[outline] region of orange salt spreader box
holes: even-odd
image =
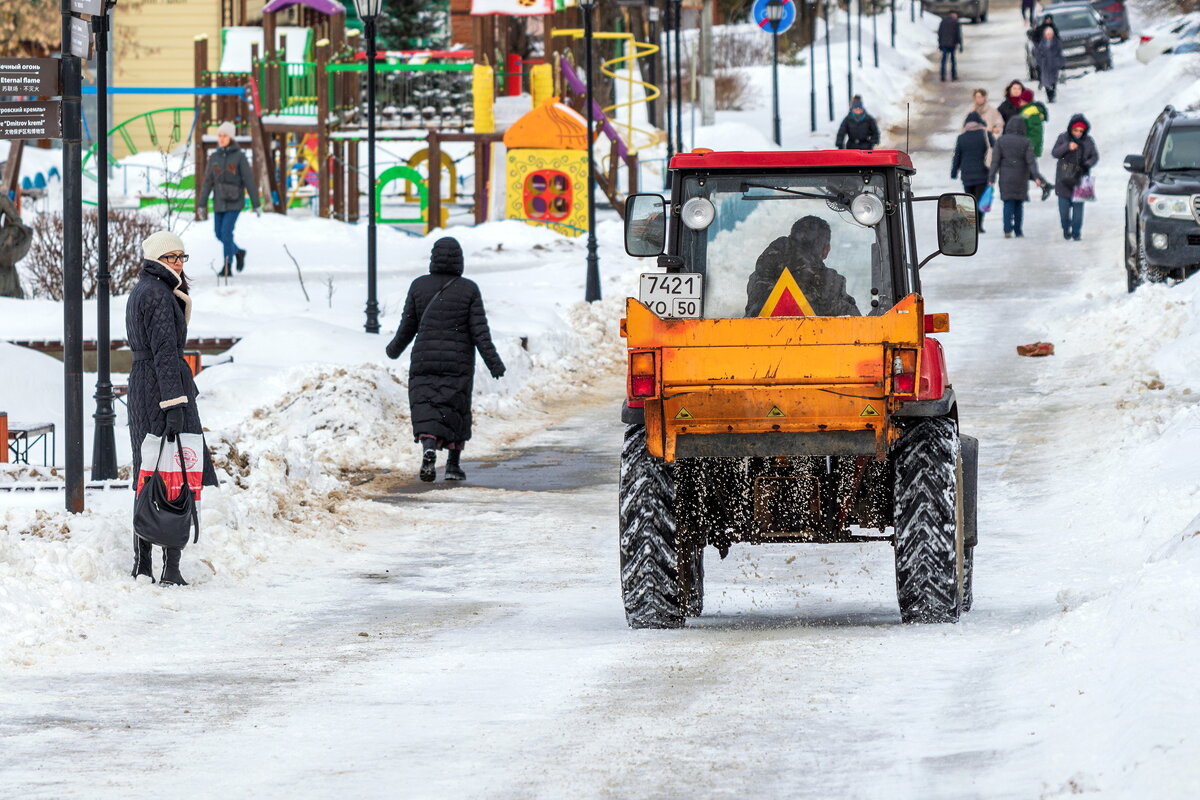
[[[896,548],[898,599],[903,620],[952,621],[971,605],[977,442],[958,431],[958,406],[941,344],[932,334],[949,332],[948,314],[925,314],[919,269],[936,255],[969,256],[977,249],[978,209],[970,194],[913,195],[911,159],[901,151],[699,152],[676,155],[670,163],[670,196],[631,194],[625,206],[626,250],[632,256],[656,258],[658,270],[644,274],[620,324],[629,349],[621,491],[622,584],[627,620],[633,627],[676,627],[702,608],[704,547],[714,546],[723,557],[733,543],[890,541]],[[921,258],[915,209],[925,200],[935,204],[937,247]],[[917,507],[902,500],[915,493],[926,500]]]

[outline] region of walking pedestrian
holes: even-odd
[[[973,93],[973,104],[968,111],[968,113],[974,112],[980,116],[987,129],[995,138],[1002,133],[1005,120],[997,109],[989,105],[987,101],[987,91],[983,88],[976,88]]]
[[[952,80],[958,81],[956,58],[956,52],[963,52],[963,41],[961,27],[957,12],[951,11],[948,15],[942,18],[938,28],[938,40],[941,57],[940,75],[942,83],[946,81],[946,71],[947,59],[950,63]]]
[[[202,434],[203,430],[197,406],[197,389],[190,369],[183,356],[192,307],[184,265],[188,259],[181,239],[169,231],[158,231],[143,241],[144,261],[138,281],[128,297],[126,308],[126,339],[134,357],[128,383],[127,412],[133,459],[132,475],[139,475],[142,441],[150,434],[172,438],[179,433]],[[159,582],[164,585],[187,585],[179,570],[181,549],[163,548],[163,567]],[[132,575],[152,577],[152,546],[135,535],[135,559]],[[216,486],[218,481],[206,446],[203,453],[203,485]]]
[[[234,230],[239,215],[244,208],[247,192],[255,214],[261,216],[258,194],[252,171],[245,155],[234,139],[237,130],[231,122],[225,122],[219,126],[217,136],[218,148],[208,157],[197,210],[198,217],[206,209],[210,192],[213,196],[214,228],[216,237],[223,246],[223,260],[222,277],[231,277],[234,263],[239,273],[244,269],[246,251],[238,247],[234,240]]]
[[[1034,96],[1032,90],[1026,89],[1022,96],[1024,103],[1017,114],[1025,119],[1027,135],[1033,147],[1035,156],[1039,158],[1043,155],[1044,131],[1044,124],[1048,119],[1048,111],[1045,105],[1039,101],[1034,101]]]
[[[1046,91],[1048,102],[1055,102],[1057,85],[1060,71],[1065,64],[1061,41],[1058,37],[1055,28],[1047,25],[1043,30],[1042,38],[1038,40],[1034,48],[1034,59],[1037,67],[1039,84]]]
[[[433,481],[436,476],[436,450],[448,449],[444,480],[464,480],[466,476],[460,465],[460,456],[465,444],[471,437],[471,402],[477,349],[494,379],[500,379],[505,373],[505,367],[492,342],[480,291],[474,282],[462,276],[464,268],[462,249],[455,238],[445,237],[436,241],[432,249],[429,274],[415,279],[410,286],[398,330],[385,350],[389,358],[395,359],[414,341],[409,374],[409,397],[414,438],[422,447],[422,459],[419,476],[422,481]]]
[[[989,181],[988,156],[995,143],[991,133],[987,129],[982,117],[972,110],[966,117],[963,130],[957,138],[951,166],[951,180],[955,179],[961,174],[964,191],[970,194],[976,199],[977,205],[987,187]],[[981,208],[977,215],[979,233],[984,233],[983,223],[984,213]]]
[[[1032,146],[1025,134],[1025,120],[1018,116],[1007,120],[1003,134],[996,143],[992,157],[992,163],[988,178],[989,184],[998,183],[999,193],[1003,202],[1003,222],[1005,238],[1023,237],[1023,204],[1028,201],[1028,184],[1031,179],[1043,187],[1047,183],[1038,170]]]
[[[1005,124],[1010,118],[1019,112],[1020,108],[1026,103],[1025,96],[1026,89],[1020,80],[1012,80],[1004,90],[1004,99],[996,109]]]
[[[1084,210],[1084,201],[1074,199],[1074,192],[1081,179],[1090,173],[1090,169],[1098,162],[1098,149],[1090,134],[1090,124],[1083,114],[1075,114],[1070,119],[1066,132],[1059,135],[1050,153],[1057,160],[1054,190],[1057,196],[1064,239],[1080,241]]]
[[[1035,18],[1035,6],[1036,0],[1021,0],[1021,9],[1022,21],[1027,23],[1030,27],[1033,25]]]
[[[874,118],[866,112],[861,97],[856,95],[852,101],[849,112],[842,122],[836,134],[836,149],[848,149],[871,150],[880,142],[880,134],[878,126]]]

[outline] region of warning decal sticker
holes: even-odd
[[[681,407],[674,419],[690,420],[694,419],[693,415],[684,408]]]
[[[769,412],[768,411],[767,417],[785,417],[784,413],[776,406],[773,406]]]
[[[879,417],[880,415],[874,407],[869,403],[860,414],[861,417]]]
[[[776,284],[760,312],[759,317],[790,317],[815,316],[814,310],[799,286],[789,269],[784,267]]]

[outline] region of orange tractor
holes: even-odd
[[[711,545],[724,557],[732,544],[886,541],[893,544],[900,615],[905,622],[953,622],[971,606],[978,442],[959,433],[957,407],[940,343],[928,334],[949,331],[948,315],[925,313],[918,270],[935,255],[973,256],[977,243],[977,208],[971,195],[913,196],[911,159],[899,151],[694,152],[672,159],[670,202],[658,195],[632,194],[626,204],[626,251],[635,256],[656,257],[661,271],[642,275],[638,299],[629,298],[620,333],[628,342],[628,377],[620,487],[621,586],[628,624],[636,628],[672,628],[703,611],[704,548]],[[912,207],[924,200],[937,203],[937,250],[919,258]]]

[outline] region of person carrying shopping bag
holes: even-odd
[[[984,210],[980,201],[988,185],[989,170],[986,162],[995,142],[982,117],[972,110],[966,117],[963,130],[957,138],[950,174],[952,180],[961,175],[964,191],[973,196],[977,200],[978,214],[978,232],[984,233],[983,222]]]
[[[1055,193],[1058,199],[1060,218],[1064,240],[1080,241],[1084,210],[1084,197],[1094,197],[1094,189],[1091,181],[1090,170],[1098,161],[1098,149],[1090,134],[1090,124],[1083,114],[1075,114],[1070,119],[1066,132],[1059,135],[1050,153],[1057,160],[1055,186]]]
[[[192,306],[184,265],[188,259],[182,240],[171,231],[158,231],[143,241],[144,262],[138,281],[128,298],[126,309],[126,337],[133,356],[127,400],[128,425],[132,447],[134,477],[141,471],[141,449],[146,436],[173,437],[181,433],[202,434],[203,430],[197,406],[198,392],[184,354]],[[187,585],[180,572],[181,549],[164,547],[162,572],[159,581],[165,585]],[[135,559],[132,575],[152,577],[152,546],[135,534]],[[207,447],[202,447],[203,485],[216,486],[217,479]]]
[[[1003,222],[1005,238],[1023,237],[1023,217],[1024,203],[1028,201],[1028,184],[1031,179],[1044,188],[1047,183],[1038,170],[1032,146],[1025,134],[1025,120],[1020,116],[1013,116],[1006,124],[1004,133],[996,143],[992,156],[992,163],[988,178],[989,184],[998,182],[999,193],[1003,202]]]

